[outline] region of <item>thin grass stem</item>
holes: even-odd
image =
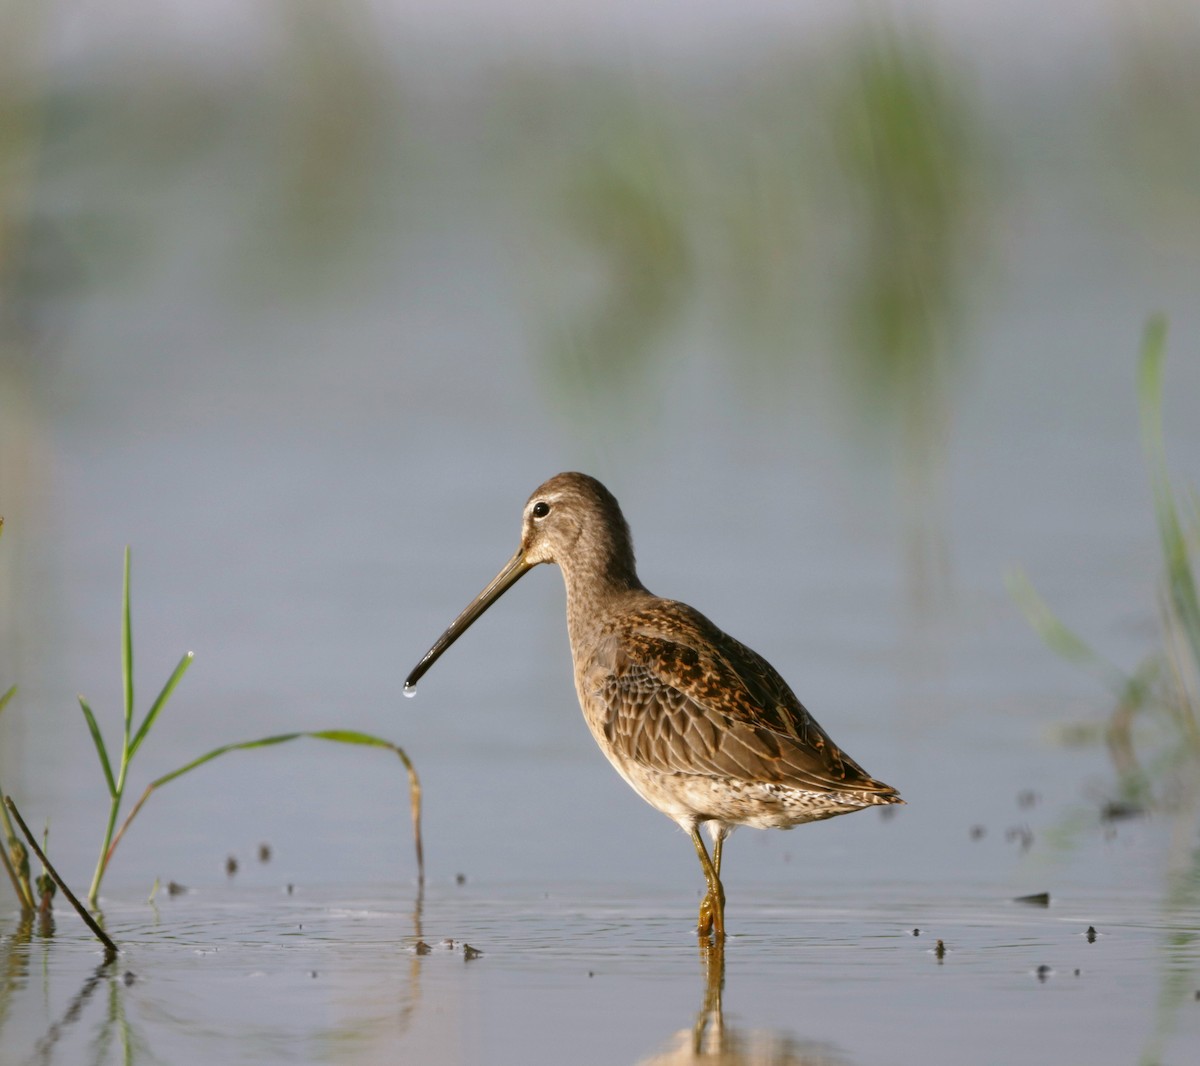
[[[114,837],[123,797],[129,765],[157,719],[162,709],[192,661],[194,653],[188,652],[182,657],[137,730],[133,729],[134,710],[133,649],[130,588],[131,580],[131,550],[127,545],[124,556],[122,596],[121,647],[121,664],[124,700],[122,745],[117,773],[114,778],[111,761],[94,715],[85,700],[80,696],[80,702],[103,768],[110,795],[110,808],[88,897],[90,905],[96,905],[102,880],[115,846]]]
[[[51,863],[24,821],[15,803],[10,796],[5,796],[4,801],[40,861],[64,895],[91,930],[104,945],[110,956],[115,956],[119,950],[115,944],[83,906]]]
[[[24,911],[32,912],[35,908],[35,904],[32,887],[29,881],[27,861],[19,871],[10,854],[10,849],[23,848],[16,836],[5,805],[0,804],[0,823],[4,836],[4,846],[0,850],[0,859],[13,885],[14,890]],[[0,713],[14,696],[18,687],[14,685],[0,696]],[[3,787],[0,783],[0,796],[4,795]],[[4,520],[0,517],[0,529]]]

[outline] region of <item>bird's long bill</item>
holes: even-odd
[[[411,692],[419,680],[436,661],[492,604],[535,564],[526,563],[523,550],[519,549],[497,575],[467,606],[425,654],[407,677],[404,687],[406,692]]]

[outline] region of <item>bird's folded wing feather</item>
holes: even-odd
[[[835,745],[766,660],[721,631],[706,618],[685,605],[659,600],[655,611],[623,620],[598,694],[609,709],[604,728],[616,750],[640,764],[659,771],[730,777],[745,781],[782,784],[818,791],[892,791],[874,780]]]

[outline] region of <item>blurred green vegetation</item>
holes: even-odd
[[[962,75],[932,35],[869,21],[842,39],[774,56],[754,72],[707,87],[658,75],[617,92],[594,72],[577,80],[570,71],[537,77],[522,69],[498,110],[500,129],[519,138],[506,154],[527,204],[529,230],[550,248],[537,302],[545,307],[578,306],[578,272],[560,271],[564,233],[574,239],[576,256],[606,279],[584,296],[570,344],[550,343],[550,359],[561,362],[559,378],[580,397],[600,384],[613,392],[642,388],[655,360],[669,360],[693,320],[728,337],[728,370],[754,400],[799,387],[822,346],[835,345],[852,398],[868,423],[906,422],[905,441],[918,442],[948,398],[947,369],[953,360],[955,328],[972,286],[965,255],[980,248],[988,211],[974,161],[987,124]]]
[[[1192,492],[1189,512],[1182,513],[1168,474],[1162,423],[1163,364],[1165,358],[1166,322],[1157,316],[1146,327],[1138,375],[1138,391],[1144,452],[1151,485],[1162,560],[1160,591],[1161,645],[1130,673],[1107,660],[1054,615],[1022,573],[1011,576],[1010,591],[1046,644],[1064,658],[1094,672],[1113,694],[1114,706],[1106,721],[1072,728],[1062,734],[1073,743],[1104,742],[1118,777],[1116,802],[1125,810],[1200,808],[1200,628],[1200,592],[1197,587],[1195,557],[1200,548],[1200,503]]]
[[[607,418],[642,387],[685,308],[693,283],[693,253],[686,227],[686,191],[678,155],[669,147],[674,131],[655,127],[632,100],[606,122],[602,144],[591,146],[567,163],[559,195],[561,232],[586,250],[588,259],[571,288],[583,288],[583,295],[564,292],[558,280],[553,285],[561,297],[547,299],[546,308],[563,306],[562,312],[546,311],[550,327],[541,357],[567,401]]]
[[[1118,72],[1115,97],[1101,112],[1100,134],[1115,164],[1113,171],[1123,191],[1124,213],[1147,234],[1153,245],[1195,249],[1200,236],[1200,6],[1185,2],[1123,7],[1117,48]]]
[[[210,42],[193,54],[129,45],[52,60],[47,48],[62,15],[51,6],[20,2],[6,7],[0,49],[0,491],[15,527],[39,475],[38,384],[52,365],[57,335],[94,291],[169,273],[201,246],[214,275],[206,280],[243,315],[278,315],[301,302],[355,300],[408,254],[413,233],[466,226],[478,236],[453,254],[487,260],[498,237],[521,309],[548,403],[572,429],[649,426],[711,337],[742,400],[779,418],[794,417],[814,379],[839,381],[845,438],[897,454],[897,492],[913,529],[913,570],[934,576],[944,565],[942,498],[957,386],[973,349],[973,316],[1001,259],[1010,182],[1060,187],[1064,203],[1095,193],[1078,187],[1078,170],[1014,151],[1024,126],[1038,129],[1048,110],[1091,169],[1132,196],[1130,217],[1161,240],[1200,246],[1195,198],[1200,187],[1200,18],[1190,6],[1157,4],[1125,14],[1085,99],[1051,83],[1060,111],[1022,93],[1020,77],[982,93],[974,58],[935,23],[864,13],[818,33],[662,60],[444,45],[428,52],[394,33],[369,3],[274,0],[262,8],[257,40],[226,57]]]
[[[936,409],[946,401],[948,365],[955,356],[955,321],[963,312],[971,281],[966,253],[971,249],[972,215],[982,210],[975,169],[973,140],[985,138],[984,122],[972,100],[965,80],[935,42],[922,35],[907,37],[877,29],[847,43],[830,103],[830,123],[856,234],[856,247],[846,281],[842,327],[848,355],[858,360],[861,389],[883,409],[896,405],[899,415],[915,423],[908,431],[915,440],[921,424],[939,420]]]
[[[389,201],[404,198],[405,188],[394,179],[403,175],[403,156],[396,157],[397,148],[413,142],[402,124],[406,111],[398,80],[388,68],[388,57],[375,33],[368,6],[357,3],[330,5],[320,0],[272,0],[275,21],[270,61],[251,89],[258,107],[251,135],[261,156],[263,175],[248,202],[252,212],[239,255],[248,268],[241,276],[253,299],[270,299],[276,286],[298,290],[307,300],[322,293],[342,294],[379,251],[372,243],[389,211]]]
[[[536,78],[523,71],[498,127],[519,137],[508,156],[529,212],[525,226],[548,265],[537,274],[534,312],[561,324],[543,344],[543,359],[574,425],[583,411],[602,424],[623,416],[634,427],[652,422],[664,391],[688,372],[684,351],[697,329],[724,337],[724,369],[743,401],[787,419],[815,376],[840,380],[854,436],[900,454],[898,497],[905,507],[911,584],[920,595],[945,582],[943,483],[957,368],[968,348],[967,311],[981,282],[997,205],[979,160],[989,153],[989,119],[975,99],[968,76],[933,33],[868,19],[834,39],[777,53],[759,67],[709,85],[659,75],[616,90],[592,76],[574,81],[571,73]]]
[[[1166,865],[1166,888],[1162,905],[1169,930],[1162,946],[1162,970],[1155,1022],[1141,1061],[1157,1064],[1183,1004],[1191,998],[1195,977],[1195,945],[1200,933],[1187,927],[1200,902],[1200,708],[1200,587],[1197,583],[1197,557],[1200,553],[1200,499],[1192,489],[1183,514],[1169,475],[1162,419],[1163,379],[1167,330],[1165,317],[1157,316],[1146,325],[1138,373],[1138,398],[1144,456],[1151,486],[1162,560],[1159,603],[1161,642],[1130,674],[1104,658],[1054,615],[1022,573],[1011,575],[1010,590],[1045,643],[1063,658],[1095,673],[1111,692],[1114,704],[1106,719],[1063,729],[1062,740],[1074,744],[1105,744],[1116,775],[1115,794],[1102,804],[1098,816],[1072,811],[1049,836],[1054,847],[1068,849],[1078,836],[1098,825],[1155,811],[1170,817],[1172,827]]]

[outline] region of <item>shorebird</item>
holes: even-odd
[[[616,770],[643,799],[679,824],[691,838],[708,886],[699,909],[698,934],[723,943],[725,894],[720,878],[723,841],[737,825],[783,829],[875,806],[904,802],[894,788],[872,777],[835,745],[767,660],[726,634],[693,607],[651,594],[638,578],[629,527],[614,496],[598,480],[580,473],[560,473],[542,484],[524,505],[520,547],[493,580],[465,608],[415,666],[404,683],[408,695],[428,669],[481,614],[529,570],[541,563],[558,563],[566,585],[566,612],[578,699],[591,734]],[[698,830],[705,825],[714,845],[711,857]]]

